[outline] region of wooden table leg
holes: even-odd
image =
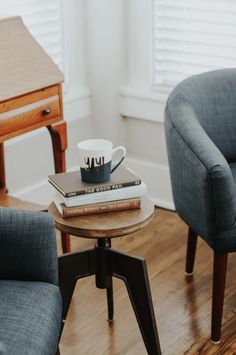
[[[70,235],[63,232],[61,232],[61,242],[62,252],[65,253],[70,253],[71,251]]]
[[[0,192],[7,193],[6,183],[5,174],[5,168],[4,151],[4,142],[0,143]]]
[[[48,126],[47,127],[50,133],[51,138],[52,142],[53,150],[54,161],[55,173],[59,173],[67,171],[66,170],[65,150],[67,149],[67,126],[65,121],[61,121],[61,122]],[[63,232],[61,232],[61,237],[62,249],[63,253],[69,253],[71,250],[70,240],[70,236],[67,234]]]
[[[60,122],[47,127],[50,133],[52,141],[53,149],[55,171],[55,173],[65,172],[66,171],[65,152],[66,148],[67,150],[67,128],[65,120]]]

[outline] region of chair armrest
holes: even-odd
[[[0,279],[6,279],[40,281],[58,284],[58,268],[56,242],[54,220],[47,212],[36,212],[5,208],[0,208]]]
[[[169,162],[174,200],[177,211],[184,220],[200,235],[204,236],[212,246],[215,242],[216,231],[222,229],[228,228],[235,223],[236,210],[235,201],[235,188],[231,171],[227,162],[219,150],[206,133],[201,126],[191,105],[172,96],[166,107],[165,116],[165,127]]]

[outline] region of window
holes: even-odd
[[[61,69],[63,69],[62,41],[61,28],[61,11],[60,0],[0,0],[0,18],[3,18],[13,16],[21,16],[25,24],[32,34],[48,54]]]
[[[235,67],[236,63],[236,0],[153,0],[153,76],[154,88],[167,92],[180,81],[188,76],[205,71],[217,69],[225,67]]]

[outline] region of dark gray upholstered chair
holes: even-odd
[[[13,209],[2,208],[0,211],[0,354],[9,355],[55,355],[57,348],[61,325],[62,304],[60,291],[58,285],[58,268],[54,221],[47,212],[32,212]]]
[[[236,252],[236,69],[226,69],[213,71],[190,77],[178,85],[171,94],[166,105],[165,118],[165,127],[173,196],[176,209],[181,218],[189,225],[189,231],[186,262],[186,273],[190,275],[193,271],[194,259],[198,234],[202,237],[212,249],[214,253],[213,281],[212,319],[211,338],[213,342],[219,342],[221,333],[221,327],[228,252]]]

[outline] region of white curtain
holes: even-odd
[[[236,0],[153,0],[153,76],[154,86],[168,90],[185,78],[190,75],[210,70],[227,67],[236,67]]]
[[[12,16],[21,16],[25,24],[35,38],[54,61],[63,70],[63,61],[62,38],[61,8],[60,0],[0,0],[0,18],[4,18]]]

